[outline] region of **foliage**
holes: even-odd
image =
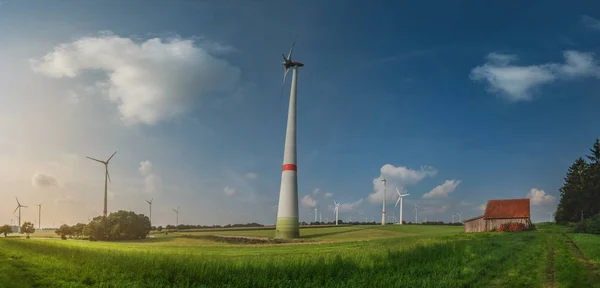
[[[524,231],[528,229],[526,225],[522,223],[513,222],[511,223],[505,223],[500,225],[500,227],[495,231],[498,232],[517,232]]]
[[[23,223],[21,227],[21,233],[25,233],[26,234],[26,238],[28,239],[30,238],[30,234],[32,234],[36,231],[35,230],[34,224],[28,221],[24,223]]]
[[[596,234],[600,234],[600,214],[598,214],[593,217],[579,222],[575,228],[575,232],[582,233]]]
[[[560,200],[555,215],[555,223],[577,222],[584,219],[588,219],[600,213],[600,139],[597,139],[590,150],[590,154],[586,155],[587,161],[580,157],[570,166],[564,179],[564,183],[560,190]]]
[[[0,234],[4,234],[4,237],[7,237],[8,234],[12,233],[12,227],[6,224],[7,225],[0,226]]]
[[[70,226],[66,224],[64,224],[59,227],[59,228],[55,230],[55,233],[60,236],[61,236],[61,239],[66,240],[67,238],[67,236],[72,235],[72,231]]]
[[[84,231],[86,224],[82,223],[78,223],[70,227],[71,233],[70,235],[80,239],[84,236]]]
[[[132,240],[141,239],[145,239],[150,231],[151,227],[150,221],[148,217],[142,214],[137,214],[131,211],[120,210],[120,211],[111,213],[106,217],[100,216],[96,217],[84,227],[83,234],[88,235],[90,241],[102,240],[107,241]]]

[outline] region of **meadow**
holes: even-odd
[[[301,229],[302,240],[287,243],[259,242],[242,243],[223,241],[224,237],[240,236],[261,238],[274,236],[274,229],[190,231],[156,235],[152,238],[140,241],[108,242],[94,242],[78,240],[59,240],[44,232],[31,239],[9,237],[0,241],[0,287],[333,287],[600,287],[600,236],[569,233],[568,228],[550,224],[537,224],[537,230],[517,233],[486,233],[468,234],[462,233],[462,227],[413,225],[363,226],[350,226]]]

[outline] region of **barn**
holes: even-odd
[[[530,199],[525,198],[523,199],[514,199],[492,200],[488,200],[484,215],[477,217],[465,220],[463,225],[466,233],[491,231],[499,228],[502,224],[509,223],[524,223],[528,228],[531,224],[530,215]]]

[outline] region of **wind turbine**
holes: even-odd
[[[39,216],[38,223],[38,229],[41,230],[41,205],[44,203],[39,203],[41,204],[38,204],[39,209],[38,210],[38,218]]]
[[[418,209],[419,207],[416,203],[414,206],[414,210],[412,211],[415,211],[415,223],[418,224]]]
[[[462,221],[462,212],[458,213],[457,212],[457,216],[459,217],[459,223],[463,222]]]
[[[176,229],[178,226],[178,218],[180,207],[176,208],[178,209],[173,209],[174,212],[176,212]]]
[[[319,222],[322,223],[322,213],[319,213]]]
[[[21,230],[21,208],[27,208],[27,206],[21,205],[17,197],[15,197],[18,204],[18,205],[14,211],[13,214],[18,210],[19,211],[18,218],[18,232],[22,231]]]
[[[152,206],[153,198],[150,200],[146,200],[146,201],[149,205],[149,212],[150,226],[152,226]]]
[[[335,208],[335,214],[336,218],[335,218],[336,220],[335,225],[338,225],[338,219],[339,207],[340,203],[336,203],[334,200]]]
[[[96,161],[105,165],[105,182],[104,205],[103,216],[106,217],[107,215],[107,180],[111,182],[110,177],[108,170],[108,166],[109,162],[117,152],[116,150],[106,161],[102,161],[94,158],[88,157],[85,158]]]
[[[403,221],[403,197],[410,195],[411,194],[401,194],[398,189],[396,187],[397,193],[399,197],[397,201],[395,206],[398,206],[398,203],[400,203],[399,213],[399,222],[398,224],[402,225]]]
[[[298,68],[305,65],[299,62],[292,61],[292,54],[295,44],[295,40],[287,57],[282,54],[284,59],[283,66],[285,67],[282,85],[284,85],[286,76],[291,67],[293,73],[291,86],[286,133],[282,171],[278,210],[276,228],[276,238],[300,238],[299,228],[297,175],[296,130],[296,96],[297,88]]]
[[[318,214],[317,215],[318,210],[316,206],[314,207],[315,215],[315,222],[317,222],[317,218]]]
[[[382,216],[381,225],[385,225],[385,217],[386,199],[386,182],[387,182],[385,178],[381,179],[381,180],[384,184],[384,188],[383,199],[382,204],[383,202],[382,212]]]

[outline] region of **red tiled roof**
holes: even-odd
[[[488,200],[484,215],[484,219],[500,219],[523,218],[530,218],[530,199],[527,198],[523,199],[516,199],[494,200]]]

